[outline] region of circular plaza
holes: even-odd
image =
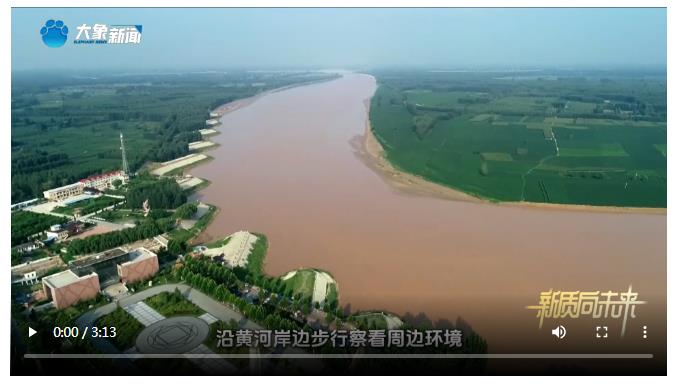
[[[177,354],[189,352],[199,346],[208,337],[210,328],[208,324],[203,320],[198,318],[186,316],[179,316],[164,319],[150,325],[141,331],[136,340],[136,346],[139,352],[143,353],[168,354]]]

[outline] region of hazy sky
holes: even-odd
[[[35,69],[211,69],[241,67],[271,68],[324,67],[368,68],[386,66],[415,66],[440,69],[474,66],[510,67],[521,66],[644,67],[666,67],[666,13],[664,9],[93,9],[16,9],[12,9],[12,70]],[[75,45],[76,26],[84,24],[143,24],[142,43],[137,46]],[[66,46],[50,49],[42,43],[39,31],[46,19],[62,19],[70,30]]]

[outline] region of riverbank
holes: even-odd
[[[384,148],[371,127],[369,116],[370,98],[364,102],[367,113],[365,124],[365,129],[361,145],[361,149],[358,153],[368,167],[374,170],[389,184],[397,191],[410,194],[441,198],[456,201],[461,201],[502,206],[536,209],[612,213],[631,213],[664,215],[668,212],[666,208],[630,207],[602,206],[528,202],[498,202],[469,194],[459,190],[429,181],[423,177],[400,170],[394,167],[387,159]]]
[[[213,157],[202,153],[217,148],[218,144],[211,141],[203,141],[189,143],[190,154],[182,157],[153,165],[151,165],[149,169],[152,174],[156,176],[175,176],[186,172],[206,162],[213,160]],[[200,132],[207,130],[210,136],[215,136],[222,132],[216,128],[222,127],[222,117],[229,113],[248,106],[259,98],[271,93],[286,88],[281,87],[254,95],[243,99],[239,99],[223,104],[210,112],[210,119],[218,122],[210,126],[206,129],[201,129]],[[203,179],[200,183],[191,187],[191,195],[203,188],[209,185],[210,181]]]
[[[218,120],[218,124],[209,127],[209,129],[213,129],[215,130],[222,125],[221,118],[226,114],[247,106],[268,93],[274,91],[273,90],[269,91],[266,91],[250,97],[242,99],[238,99],[224,104],[218,107],[209,113],[217,113],[219,116],[215,119]]]
[[[245,107],[251,104],[257,100],[269,94],[291,89],[293,88],[315,84],[334,80],[340,77],[339,76],[322,79],[302,82],[288,85],[262,92],[247,98],[235,100],[224,104],[211,111],[210,113],[216,113],[219,117],[215,117],[218,122],[219,123],[209,127],[209,129],[217,130],[215,129],[223,125],[221,119],[224,115]]]

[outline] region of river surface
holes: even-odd
[[[264,270],[274,276],[301,267],[317,267],[328,271],[338,280],[341,305],[349,305],[351,310],[384,309],[399,314],[455,321],[460,316],[487,340],[491,352],[535,351],[536,346],[552,346],[559,341],[549,333],[558,322],[547,320],[539,331],[535,311],[524,308],[538,303],[540,292],[550,289],[572,291],[624,291],[631,285],[648,304],[637,309],[638,318],[629,320],[627,338],[639,340],[639,327],[648,324],[654,341],[665,335],[666,255],[666,215],[658,214],[597,213],[539,209],[447,200],[396,191],[357,154],[368,114],[364,102],[375,92],[376,82],[370,75],[350,74],[336,80],[273,92],[222,117],[221,134],[211,138],[221,146],[207,152],[216,159],[189,172],[212,182],[195,197],[221,207],[221,211],[207,230],[207,236],[218,238],[241,229],[267,234],[271,243]],[[624,345],[617,335],[621,320],[568,320],[569,340],[594,343],[592,327],[601,322],[610,325],[615,347]]]

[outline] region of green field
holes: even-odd
[[[379,86],[371,101],[370,118],[374,133],[383,146],[390,162],[399,169],[419,175],[431,181],[494,201],[520,201],[611,206],[666,207],[667,198],[667,174],[666,81],[662,75],[595,72],[582,75],[558,72],[549,77],[520,80],[491,73],[441,73],[384,71],[375,73]]]
[[[629,156],[620,143],[611,143],[609,144],[601,143],[594,146],[587,146],[583,144],[577,146],[563,147],[559,149],[559,156],[568,157],[624,157]]]
[[[665,144],[655,144],[654,146],[663,156],[667,156],[667,145]]]

